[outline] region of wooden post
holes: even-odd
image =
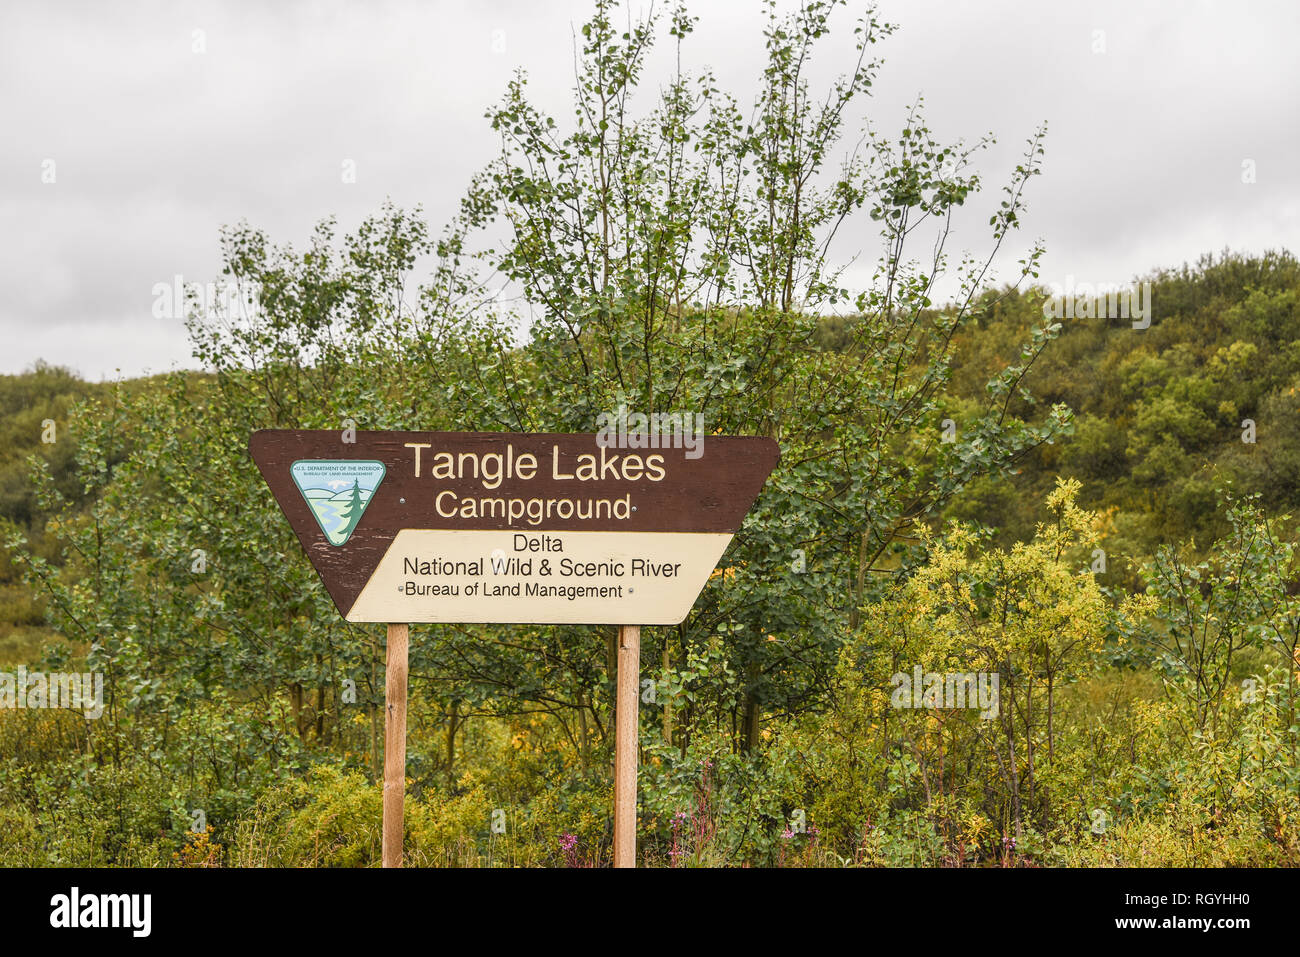
[[[614,867],[636,867],[636,823],[639,696],[640,625],[619,626],[618,637],[614,822]]]
[[[382,845],[382,865],[386,868],[403,866],[407,688],[408,678],[408,624],[391,624],[387,625],[386,696]]]

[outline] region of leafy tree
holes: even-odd
[[[1163,546],[1143,569],[1149,591],[1160,603],[1160,628],[1149,638],[1161,653],[1167,674],[1166,689],[1182,706],[1184,735],[1216,733],[1225,697],[1234,688],[1234,664],[1246,648],[1274,646],[1281,654],[1288,693],[1282,700],[1294,702],[1294,669],[1297,641],[1297,608],[1290,594],[1295,577],[1295,548],[1279,531],[1289,517],[1266,520],[1253,497],[1228,502],[1227,514],[1232,534],[1213,543],[1204,558],[1196,562],[1185,550]],[[1287,726],[1294,725],[1294,711],[1287,711]],[[1288,750],[1295,755],[1294,740]]]
[[[1004,550],[986,547],[977,529],[957,524],[941,537],[927,537],[929,560],[888,599],[872,607],[857,653],[880,656],[870,672],[876,687],[887,688],[883,669],[909,674],[916,665],[925,673],[997,675],[1000,684],[995,717],[988,721],[975,713],[932,711],[933,719],[884,709],[879,713],[884,743],[900,745],[915,755],[928,797],[961,792],[962,769],[975,767],[965,749],[973,746],[983,755],[980,765],[995,769],[1002,787],[988,790],[1005,796],[1007,805],[995,810],[1011,825],[1019,842],[1031,806],[1046,820],[1050,796],[1041,779],[1050,781],[1056,754],[1058,697],[1063,686],[1078,677],[1088,660],[1087,652],[1100,649],[1109,612],[1107,601],[1088,567],[1080,561],[1095,541],[1096,517],[1077,507],[1078,482],[1065,482],[1047,498],[1052,520],[1038,525],[1033,540]]]
[[[894,29],[869,10],[854,28],[857,59],[823,94],[811,90],[808,69],[840,3],[810,0],[785,17],[769,2],[764,33],[768,58],[749,114],[706,71],[692,77],[679,68],[655,103],[642,112],[634,107],[661,18],[653,14],[620,31],[610,0],[601,0],[580,33],[572,125],[547,115],[528,100],[526,76],[517,76],[489,118],[501,137],[501,155],[475,181],[461,213],[466,239],[503,223],[507,234],[479,254],[531,307],[526,358],[503,354],[487,361],[504,428],[591,430],[597,414],[623,405],[647,413],[688,410],[704,414],[712,431],[777,436],[784,460],[725,563],[732,573],[706,594],[683,629],[648,637],[652,654],[662,650],[669,671],[681,667],[710,635],[722,634],[744,681],[727,709],[742,748],[755,744],[762,709],[794,713],[823,702],[841,634],[827,606],[855,621],[875,575],[890,568],[896,549],[962,487],[1067,430],[1068,414],[1060,408],[1034,426],[1007,413],[1025,374],[1057,331],[1046,320],[1017,340],[1015,361],[994,371],[985,401],[964,406],[957,442],[941,442],[953,337],[992,303],[977,295],[1021,211],[1023,189],[1038,171],[1043,132],[1034,134],[990,224],[991,248],[984,257],[966,256],[955,270],[960,290],[952,307],[937,307],[931,293],[949,267],[946,239],[962,205],[981,185],[972,158],[990,143],[943,145],[931,135],[918,102],[896,142],[872,132],[839,162],[835,150],[881,66],[870,51]],[[833,238],[862,221],[875,224],[882,248],[872,289],[855,293],[840,284],[844,266],[828,254]],[[818,311],[855,308],[834,352],[823,347]],[[665,18],[679,65],[695,20],[677,6]],[[484,402],[476,380],[455,397],[471,408]],[[685,753],[694,715],[688,702],[680,742]],[[790,574],[797,553],[807,554],[809,574]],[[1033,273],[1038,249],[1019,264],[1021,279]],[[908,251],[917,243],[929,243],[923,266]]]

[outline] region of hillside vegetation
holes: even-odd
[[[1295,863],[1295,650],[1294,486],[1287,479],[1300,434],[1287,428],[1300,364],[1296,261],[1284,255],[1253,259],[1229,256],[1152,277],[1158,320],[1146,332],[1103,321],[1067,322],[1025,379],[1032,394],[1071,405],[1075,431],[1023,454],[1006,474],[976,478],[909,539],[921,542],[887,563],[855,626],[833,600],[808,608],[828,637],[800,628],[790,576],[729,559],[687,629],[647,629],[647,667],[666,702],[644,713],[642,791],[647,860],[677,863]],[[81,667],[94,632],[69,628],[77,601],[107,639],[92,660],[111,674],[109,715],[96,725],[62,712],[0,712],[6,742],[2,817],[30,840],[7,843],[7,862],[303,864],[375,863],[378,853],[377,706],[382,694],[382,636],[372,629],[341,626],[234,439],[217,449],[243,506],[203,493],[200,474],[158,456],[225,417],[221,386],[183,376],[99,388],[47,367],[7,380],[13,474],[34,454],[60,510],[50,514],[18,479],[3,503],[19,565],[35,571],[28,587],[7,583],[11,665]],[[608,860],[612,681],[604,636],[587,628],[415,628],[411,749],[413,861],[446,865],[595,863]],[[947,415],[962,423],[979,398],[969,370],[1001,358],[1041,315],[1044,290],[988,292],[989,310],[958,339]],[[1000,670],[1009,718],[990,741],[977,713],[896,710],[890,675],[916,666],[927,672]],[[260,616],[229,597],[228,575],[260,594],[291,566],[302,611],[250,633],[237,623]],[[778,592],[759,629],[771,671],[741,670],[746,622],[733,619],[727,591]],[[742,707],[756,679],[785,687],[761,704],[755,741],[746,739]],[[61,454],[44,454],[31,439],[46,416],[71,426]],[[188,543],[216,539],[219,572],[190,576]],[[258,525],[278,542],[260,556],[237,547],[241,522]],[[838,337],[863,320],[821,324],[822,353],[852,352]],[[1232,355],[1274,356],[1245,370],[1230,374]],[[781,509],[759,502],[760,523],[787,524]],[[89,534],[113,523],[117,531],[91,553]],[[1256,444],[1241,442],[1240,418],[1256,420]],[[490,828],[499,807],[512,822],[505,838]],[[357,681],[359,700],[343,702],[342,678]],[[105,557],[115,594],[100,592]],[[194,831],[193,809],[202,807],[208,830]],[[148,761],[120,761],[146,747]]]

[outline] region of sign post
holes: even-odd
[[[387,626],[386,654],[384,782],[383,787],[382,864],[386,869],[403,867],[405,758],[406,754],[406,714],[408,679],[408,624],[391,624]]]
[[[626,625],[619,628],[617,664],[614,825],[614,864],[615,868],[636,867],[636,834],[637,768],[639,736],[640,648],[640,626]]]
[[[780,456],[773,439],[625,431],[596,434],[527,433],[356,432],[346,443],[337,431],[265,430],[252,434],[249,451],[339,611],[347,621],[386,623],[383,866],[401,867],[402,853],[409,623],[508,623],[618,625],[614,866],[634,867],[641,626],[683,622]]]

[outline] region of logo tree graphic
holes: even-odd
[[[354,479],[354,485],[351,493],[351,497],[341,516],[347,521],[342,531],[342,538],[346,541],[350,536],[360,519],[365,509],[365,505],[362,500],[359,480]]]

